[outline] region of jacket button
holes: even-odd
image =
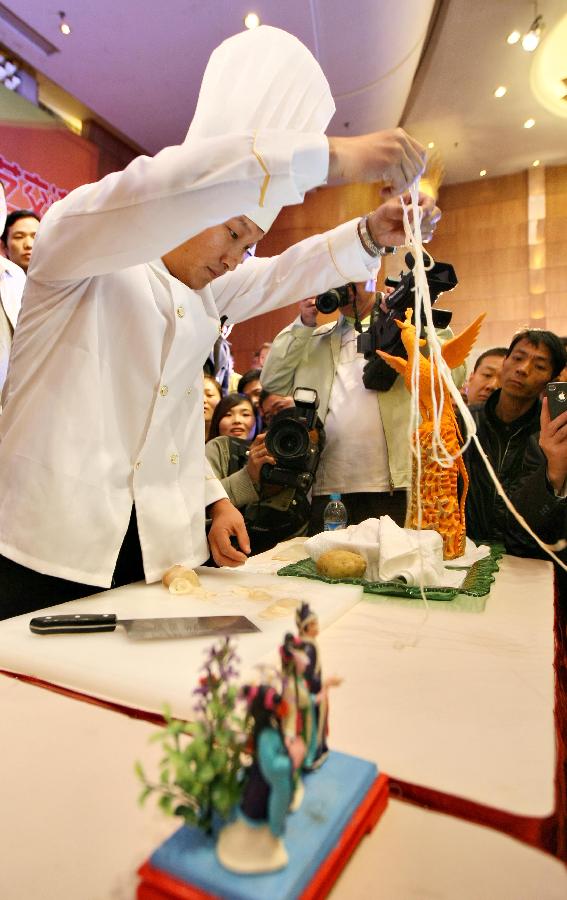
[[[170,456],[170,463],[174,465],[178,464],[179,460],[179,455],[176,453],[172,453]]]
[[[192,388],[190,387],[186,389],[186,392],[187,396],[190,396],[192,392]]]
[[[166,385],[162,385],[159,390],[160,395],[163,397],[167,396],[168,392],[168,386]]]
[[[179,318],[183,318],[185,314],[185,310],[183,306],[178,306],[176,310],[176,313]]]
[[[137,460],[134,467],[135,470],[139,470],[140,469],[142,464],[140,460]]]

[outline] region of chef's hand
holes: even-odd
[[[218,566],[224,566],[235,567],[244,563],[251,551],[248,535],[242,515],[226,497],[210,505],[207,510],[212,522],[208,536],[209,546],[214,560]],[[231,544],[231,537],[235,537],[241,550],[239,550]]]
[[[420,143],[411,137],[401,128],[397,128],[354,137],[329,137],[329,161],[328,184],[382,181],[386,184],[382,192],[384,198],[400,194],[410,186],[424,171],[426,159],[426,150]]]
[[[367,225],[371,236],[375,243],[385,246],[397,246],[404,245],[406,241],[403,222],[403,212],[399,198],[394,198],[385,202],[368,216]],[[419,193],[419,208],[421,212],[421,227],[422,239],[426,241],[430,240],[441,217],[441,212],[430,195]],[[403,197],[406,203],[412,202],[409,194]],[[411,208],[409,214],[410,222],[412,218]]]

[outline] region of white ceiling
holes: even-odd
[[[528,167],[535,157],[550,163],[567,162],[567,121],[549,113],[534,99],[529,86],[530,55],[505,43],[506,34],[514,27],[526,30],[533,15],[533,3],[522,0],[345,0],[162,0],[161,4],[148,0],[93,0],[61,0],[51,9],[51,0],[22,0],[4,4],[61,51],[49,56],[0,18],[0,43],[64,89],[139,148],[151,153],[183,139],[194,109],[201,77],[211,50],[226,37],[241,30],[244,14],[254,8],[265,23],[285,28],[301,39],[319,60],[329,80],[338,110],[328,130],[332,134],[356,134],[402,124],[423,142],[434,141],[444,161],[447,182],[475,179],[482,167],[495,176]],[[567,12],[567,0],[540,0],[539,7],[549,27]],[[67,38],[60,34],[58,10],[63,5],[73,33]],[[499,102],[491,94],[501,82],[510,86],[508,95]],[[531,115],[537,126],[528,132],[520,126]],[[424,43],[430,24],[433,30],[424,51]]]

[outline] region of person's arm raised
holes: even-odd
[[[397,128],[354,137],[329,137],[329,161],[328,184],[336,184],[382,180],[384,182],[383,195],[389,197],[400,194],[410,186],[424,171],[426,159],[426,151],[424,147],[401,128]]]

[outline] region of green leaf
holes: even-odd
[[[171,796],[165,794],[159,797],[158,803],[159,807],[167,814],[172,814],[172,807],[173,805]]]
[[[138,798],[138,802],[141,807],[145,802],[148,797],[152,792],[153,789],[150,787],[145,787],[143,791],[140,794]]]
[[[228,758],[226,753],[219,749],[214,749],[210,757],[211,763],[217,772],[223,772],[227,764]]]
[[[197,776],[200,782],[205,784],[210,783],[214,779],[215,775],[215,771],[213,767],[210,762],[206,762],[198,771]]]

